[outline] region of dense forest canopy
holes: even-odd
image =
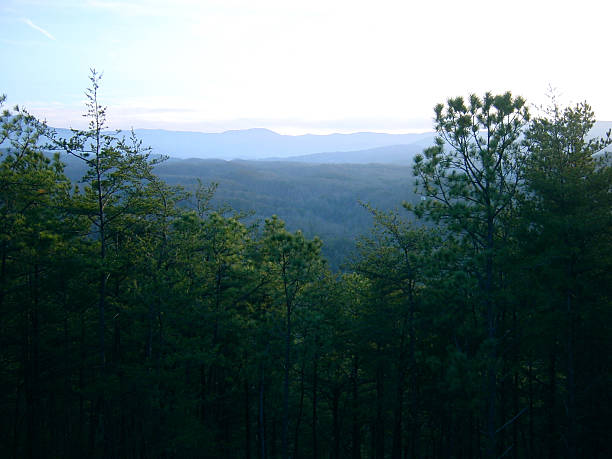
[[[290,231],[301,229],[307,237],[319,236],[323,241],[322,253],[335,272],[346,263],[347,256],[354,251],[356,238],[368,232],[372,225],[371,215],[362,204],[368,203],[380,209],[389,210],[402,207],[396,196],[415,203],[419,198],[414,193],[414,184],[411,166],[391,164],[305,164],[297,162],[257,161],[226,161],[214,159],[190,159],[178,160],[170,158],[154,167],[155,175],[170,185],[179,185],[193,193],[200,184],[217,184],[210,206],[220,210],[224,208],[245,214],[244,223],[249,224],[262,221],[275,214],[285,222]],[[65,173],[73,182],[78,182],[86,170],[83,162],[64,154],[60,157],[65,166]],[[180,205],[187,207],[193,206],[193,199],[188,199]]]
[[[588,137],[595,117],[586,102],[570,107],[553,106],[533,117],[523,99],[509,94],[455,97],[435,107],[436,142],[414,158],[413,168],[396,168],[404,179],[388,171],[378,190],[380,201],[350,203],[351,191],[324,187],[326,173],[367,175],[371,166],[326,168],[272,163],[252,166],[235,176],[234,202],[267,199],[265,221],[251,218],[248,207],[219,206],[213,177],[183,183],[181,168],[217,168],[216,162],[164,162],[135,137],[107,132],[104,107],[99,99],[99,76],[94,71],[87,94],[87,128],[62,137],[22,109],[4,110],[0,120],[0,411],[0,453],[3,457],[232,458],[452,458],[611,457],[608,434],[612,426],[612,337],[607,326],[612,320],[612,168],[605,152],[611,136]],[[341,272],[332,269],[322,254],[326,235],[306,225],[320,214],[337,212],[338,207],[349,209],[341,218],[351,238],[367,226]],[[280,207],[287,192],[314,195],[317,184],[318,205],[292,229],[274,214],[292,215]],[[284,167],[292,182],[273,190],[239,189],[249,174],[272,174]],[[354,204],[363,214],[351,218]]]

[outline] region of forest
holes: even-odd
[[[204,182],[186,185],[154,173],[173,164],[155,155],[133,135],[109,132],[99,91],[100,77],[94,73],[86,93],[88,127],[66,139],[19,107],[2,111],[0,124],[0,456],[14,458],[375,458],[612,458],[609,434],[612,428],[612,169],[606,150],[612,138],[588,136],[596,118],[587,102],[565,107],[555,104],[532,116],[525,100],[510,93],[451,98],[434,107],[436,142],[416,156],[406,175],[407,194],[394,196],[398,210],[379,209],[376,202],[362,204],[372,229],[357,241],[342,270],[332,269],[321,253],[326,239],[286,226],[273,209],[263,222],[253,221],[245,210],[214,205],[215,184]],[[81,165],[77,179],[67,177],[64,158]]]
[[[216,209],[230,209],[244,214],[243,222],[247,225],[261,223],[272,215],[276,215],[285,222],[288,230],[293,231],[300,229],[307,238],[318,236],[323,240],[322,255],[327,260],[332,271],[343,269],[348,258],[355,248],[355,238],[368,232],[372,226],[371,214],[363,204],[367,203],[381,210],[400,209],[402,202],[396,198],[400,196],[407,201],[417,202],[419,197],[414,194],[414,183],[411,166],[392,164],[307,164],[296,162],[262,160],[258,161],[206,159],[196,158],[180,160],[170,156],[167,160],[155,165],[153,171],[155,176],[171,185],[180,185],[193,196],[200,183],[216,186],[209,205]],[[73,181],[78,182],[86,171],[85,165],[76,158],[63,155],[61,159],[65,164],[64,173]],[[187,199],[179,204],[185,207],[194,206],[193,199]]]

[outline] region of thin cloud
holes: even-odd
[[[35,30],[37,30],[48,38],[52,40],[56,40],[56,38],[50,33],[46,30],[39,26],[35,24],[30,20],[24,17],[23,22]]]

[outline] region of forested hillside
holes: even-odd
[[[586,103],[567,108],[554,106],[545,114],[531,118],[524,99],[507,94],[453,98],[435,107],[436,142],[415,157],[413,168],[359,165],[334,166],[204,161],[162,161],[135,137],[108,134],[95,71],[87,92],[89,128],[63,138],[21,109],[3,111],[0,121],[0,456],[18,458],[389,458],[610,457],[612,358],[612,168],[603,153],[611,138],[587,138],[595,117]],[[321,226],[345,235],[359,234],[370,223],[343,272],[333,272],[322,254],[327,234],[316,234]],[[254,208],[263,222],[243,214]],[[369,207],[358,206],[355,198],[368,200]],[[71,158],[67,170],[59,158]],[[288,229],[282,218],[295,222]]]
[[[369,164],[303,164],[299,162],[257,161],[232,161],[195,159],[181,160],[171,158],[153,168],[155,175],[169,184],[182,186],[188,191],[194,192],[199,183],[218,185],[211,200],[211,206],[218,209],[227,208],[245,214],[244,223],[262,222],[268,217],[276,215],[283,220],[291,231],[301,230],[309,237],[319,236],[323,241],[322,252],[334,270],[338,269],[354,250],[356,237],[367,233],[372,225],[371,213],[361,204],[370,204],[378,209],[389,210],[401,207],[401,199],[412,202],[416,199],[412,167],[395,165]],[[61,158],[67,165],[65,171],[68,177],[77,183],[85,171],[82,162],[64,153]],[[193,199],[186,199],[181,205],[189,207],[194,205]]]
[[[397,196],[414,201],[414,184],[411,167],[391,165],[326,164],[304,164],[296,163],[240,161],[225,162],[200,160],[185,160],[181,161],[167,161],[156,168],[155,173],[168,183],[181,185],[193,190],[199,178],[203,183],[218,183],[211,205],[218,207],[225,206],[245,214],[254,213],[244,222],[261,221],[275,214],[286,223],[290,231],[302,230],[307,237],[319,236],[323,242],[322,252],[335,270],[346,261],[347,256],[353,251],[357,236],[367,233],[371,226],[371,215],[361,203],[368,203],[378,208],[387,210],[402,206]]]

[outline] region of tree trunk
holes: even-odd
[[[333,459],[340,459],[340,439],[339,416],[339,411],[340,389],[338,386],[334,386],[332,393],[332,421],[333,451],[332,455]]]
[[[549,368],[549,376],[547,408],[548,416],[548,428],[547,437],[548,455],[550,459],[558,458],[556,447],[557,447],[556,410],[556,364],[556,358],[554,350],[550,355]]]
[[[300,398],[297,418],[296,421],[294,440],[294,448],[293,459],[299,458],[299,450],[298,446],[299,440],[299,434],[302,417],[303,412],[304,392],[305,392],[304,385],[304,366],[305,364],[303,360],[300,373]]]
[[[26,373],[25,382],[27,433],[27,458],[33,458],[40,457],[41,450],[40,437],[40,419],[42,414],[39,406],[40,392],[39,369],[39,323],[38,272],[38,266],[35,264],[33,273],[30,273],[30,286],[31,304],[26,321],[25,346],[25,353]]]
[[[385,459],[385,427],[383,407],[384,395],[384,376],[382,367],[379,364],[376,374],[376,416],[375,439],[375,446],[376,444],[375,455],[375,459]]]
[[[264,366],[262,363],[261,368],[261,374],[259,386],[259,395],[258,418],[259,452],[259,459],[266,459],[266,452],[265,429],[264,402],[265,380]]]
[[[289,379],[291,332],[291,306],[289,302],[287,304],[287,316],[285,342],[285,365],[284,372],[283,395],[283,413],[282,436],[282,459],[289,459],[288,450],[288,435],[289,413]]]
[[[486,457],[489,459],[496,459],[497,455],[496,433],[496,429],[495,425],[496,421],[496,365],[497,353],[495,340],[496,336],[495,322],[496,318],[495,304],[492,297],[493,289],[493,217],[489,214],[488,221],[486,255],[485,282],[487,333],[490,349],[488,357],[487,370],[487,422],[486,426],[487,440],[487,452]]]
[[[529,449],[527,457],[531,458],[535,457],[534,434],[534,404],[533,381],[533,370],[532,359],[530,355],[528,366],[528,387],[529,409],[529,416],[528,439]]]
[[[318,449],[317,420],[317,405],[318,401],[317,397],[318,393],[318,349],[315,352],[315,357],[313,361],[313,375],[312,398],[312,423],[313,459],[318,459]]]
[[[358,389],[358,359],[355,354],[353,357],[353,365],[351,377],[352,389],[352,408],[353,412],[352,423],[352,459],[361,459],[361,444],[360,431],[359,416],[358,412],[359,408]]]
[[[408,368],[409,374],[409,400],[410,414],[409,419],[410,445],[411,457],[416,457],[418,449],[417,446],[418,435],[417,410],[417,403],[416,352],[416,335],[415,312],[416,308],[414,294],[414,281],[411,281],[409,293],[409,325],[408,327],[410,336],[409,343],[409,364]]]
[[[250,391],[249,387],[248,380],[245,379],[244,387],[245,391],[245,453],[246,459],[251,459],[252,455],[251,448],[251,428],[250,405]]]
[[[567,434],[568,448],[568,459],[574,459],[577,457],[577,438],[576,405],[575,363],[574,358],[575,313],[572,308],[572,303],[571,292],[568,292],[566,297],[567,307],[568,332],[567,343],[567,396],[568,430]]]
[[[401,459],[402,451],[403,422],[403,407],[404,391],[405,369],[404,343],[405,339],[405,333],[403,329],[400,344],[400,353],[398,365],[398,372],[396,396],[394,411],[394,423],[392,445],[392,459]]]
[[[100,277],[98,311],[99,319],[99,351],[101,359],[102,374],[104,374],[104,370],[106,366],[105,341],[105,314],[106,298],[107,276],[104,265],[106,256],[105,231],[104,217],[101,213],[100,234],[101,242],[100,259],[103,266]]]

